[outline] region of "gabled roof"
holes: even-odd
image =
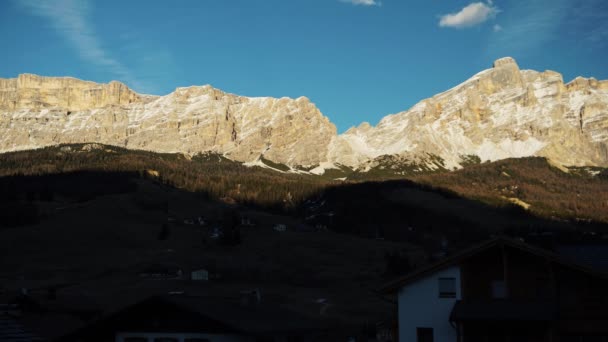
[[[212,317],[237,331],[254,335],[262,335],[270,333],[285,332],[299,333],[321,331],[330,327],[325,322],[319,319],[314,319],[276,305],[264,302],[257,304],[247,304],[245,305],[224,299],[211,298],[207,297],[183,296],[162,296],[160,299],[165,302],[170,303],[182,309],[197,313],[203,316]]]
[[[487,250],[494,248],[509,247],[529,253],[567,267],[603,278],[608,279],[608,273],[603,272],[586,265],[579,263],[560,255],[531,245],[520,241],[504,237],[498,237],[486,241],[457,253],[425,267],[416,270],[387,284],[379,290],[383,293],[394,293],[403,287],[420,279],[449,267],[457,265],[467,259]]]
[[[229,299],[221,298],[181,295],[163,295],[148,298],[101,318],[76,332],[62,338],[58,341],[88,341],[94,338],[103,337],[110,338],[118,331],[190,332],[194,333],[237,334],[247,336],[271,336],[278,333],[299,335],[306,334],[317,334],[325,332],[330,326],[324,321],[305,316],[269,303],[244,305]]]

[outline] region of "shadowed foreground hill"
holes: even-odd
[[[89,294],[106,310],[151,294],[180,292],[237,298],[243,290],[261,289],[266,301],[287,305],[304,314],[317,316],[327,308],[327,319],[362,329],[369,323],[385,319],[393,306],[373,292],[387,279],[496,234],[506,233],[529,240],[530,232],[551,233],[551,238],[564,238],[571,242],[591,231],[596,241],[608,231],[605,224],[547,219],[536,216],[514,203],[486,200],[494,205],[462,197],[455,192],[405,180],[333,184],[317,176],[282,173],[258,168],[247,168],[214,155],[195,157],[124,150],[100,145],[80,145],[0,155],[0,277],[3,291],[10,294],[27,287],[33,295],[43,296],[49,291],[56,291],[59,298]],[[202,284],[180,279],[161,281],[142,276],[159,268],[182,268],[187,276],[192,270],[205,269],[216,277]],[[575,189],[589,183],[600,189],[605,180],[588,177],[574,169],[570,176]],[[226,237],[238,230],[238,239],[213,238],[216,227],[222,227]],[[525,172],[531,175],[546,167],[534,158]],[[553,184],[561,178],[558,172],[554,181],[522,177],[529,183]],[[254,224],[238,225],[239,217],[251,219]],[[206,225],[198,225],[198,217],[205,217]],[[483,170],[490,169],[495,164],[478,166]],[[324,310],[318,303],[331,303]]]
[[[33,297],[45,297],[49,291],[55,291],[58,303],[73,297],[88,296],[94,305],[91,309],[112,310],[152,295],[180,292],[238,300],[242,291],[261,290],[264,302],[288,306],[306,315],[319,316],[324,301],[330,304],[324,319],[363,328],[365,322],[383,319],[392,312],[392,305],[381,298],[374,292],[387,278],[386,254],[407,253],[411,260],[422,260],[423,254],[412,244],[360,238],[325,230],[311,231],[298,231],[301,220],[290,216],[270,213],[207,199],[202,194],[180,190],[149,179],[142,179],[135,173],[81,171],[72,173],[41,176],[0,177],[0,184],[15,183],[27,192],[16,192],[16,198],[7,202],[0,199],[0,217],[14,210],[4,210],[3,204],[22,205],[38,213],[38,220],[18,222],[18,226],[4,227],[0,221],[0,298],[6,294],[17,294],[21,288],[27,288]],[[217,226],[228,232],[234,228],[240,232],[238,242],[212,237]],[[163,272],[176,268],[183,270],[183,279],[168,279],[144,274]],[[210,281],[189,281],[191,270],[208,269]],[[239,217],[248,217],[254,224],[238,225]],[[278,224],[286,225],[286,232],[272,229]],[[203,216],[206,224],[200,225],[195,218]],[[86,186],[106,183],[106,186]]]

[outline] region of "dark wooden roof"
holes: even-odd
[[[498,237],[486,241],[438,261],[430,265],[416,270],[387,284],[380,289],[380,292],[388,294],[398,292],[402,287],[443,269],[462,263],[463,261],[489,249],[505,247],[512,248],[537,256],[570,268],[604,278],[608,280],[608,273],[594,268],[586,264],[582,264],[571,258],[548,251],[517,240],[504,237]]]
[[[272,333],[283,332],[287,333],[292,332],[299,333],[319,331],[329,327],[319,319],[314,319],[272,304],[263,302],[258,304],[253,303],[245,305],[229,300],[205,297],[183,296],[163,296],[161,300],[171,303],[176,306],[207,317],[211,317],[226,324],[236,330],[254,335]]]
[[[310,318],[276,306],[262,303],[258,304],[242,305],[230,299],[182,295],[165,295],[152,297],[124,308],[114,313],[101,318],[78,331],[62,338],[57,341],[94,341],[112,337],[118,331],[188,332],[192,333],[235,334],[249,336],[270,336],[278,334],[293,334],[300,335],[323,332],[330,327],[322,321]]]
[[[552,303],[534,302],[527,301],[523,302],[508,300],[483,301],[477,302],[465,302],[458,300],[453,308],[450,317],[450,321],[464,322],[471,321],[481,322],[502,321],[530,321],[534,322],[547,321],[553,321],[557,316],[557,307]]]

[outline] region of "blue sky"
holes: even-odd
[[[0,57],[0,77],[7,78],[26,72],[50,76],[71,76],[101,82],[120,80],[139,92],[164,95],[181,86],[210,84],[225,91],[247,96],[308,97],[337,125],[340,132],[366,121],[376,124],[383,116],[405,110],[421,100],[456,85],[477,72],[490,67],[493,60],[505,56],[515,57],[521,68],[560,71],[567,82],[579,74],[608,80],[608,0],[495,0],[491,1],[431,0],[242,0],[143,1],[11,0],[0,2],[0,37],[3,47]]]

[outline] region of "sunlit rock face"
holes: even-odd
[[[564,165],[608,165],[608,81],[580,78],[564,84],[562,75],[553,71],[540,72],[520,69],[515,60],[508,57],[495,61],[492,68],[481,72],[459,85],[445,92],[420,102],[407,111],[384,117],[375,128],[367,125],[351,129],[333,140],[329,154],[332,161],[354,166],[386,154],[403,156],[409,158],[426,154],[434,154],[444,159],[448,168],[459,167],[464,155],[477,155],[482,160],[497,160],[511,157],[544,156]]]
[[[371,169],[377,160],[414,161],[419,165],[431,156],[434,161],[442,160],[446,168],[459,168],[467,156],[477,156],[484,162],[513,157],[543,156],[563,165],[593,165],[608,166],[608,82],[579,77],[566,84],[558,72],[521,70],[514,59],[507,57],[495,61],[492,68],[482,71],[454,88],[421,101],[407,111],[387,116],[375,126],[365,123],[337,136],[335,126],[306,98],[250,98],[227,93],[207,85],[179,88],[164,97],[137,94],[122,83],[99,84],[66,77],[43,77],[27,74],[11,79],[0,79],[0,152],[35,148],[63,143],[95,142],[145,150],[193,154],[210,151],[220,153],[236,161],[251,162],[263,158],[292,166],[322,166],[319,170],[339,164],[361,169]]]
[[[122,83],[114,81],[107,84],[99,84],[68,77],[45,77],[29,74],[22,74],[14,79],[0,79],[0,109],[5,111],[25,109],[30,110],[38,110],[54,108],[59,108],[69,111],[84,110],[104,107],[111,105],[127,105],[140,100],[141,96],[131,90]]]
[[[166,96],[150,96],[137,94],[119,82],[100,84],[69,78],[43,77],[32,75],[21,75],[15,79],[0,79],[0,151],[22,150],[63,143],[95,142],[162,152],[196,153],[210,151],[222,153],[230,158],[241,161],[255,160],[262,155],[267,159],[286,164],[307,166],[319,164],[327,159],[327,148],[332,137],[336,135],[336,127],[306,98],[249,98],[226,93],[209,86],[181,88]]]

